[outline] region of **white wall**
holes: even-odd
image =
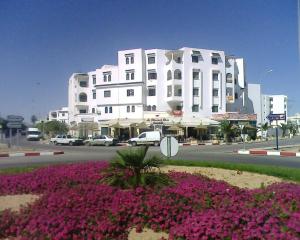
[[[253,107],[254,113],[257,114],[257,125],[259,125],[264,124],[262,116],[262,102],[261,89],[261,85],[259,84],[248,84],[248,96],[250,100],[249,104],[252,104],[252,106],[247,106],[247,108],[249,108]]]

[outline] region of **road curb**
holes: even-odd
[[[300,157],[300,153],[284,151],[276,151],[258,150],[238,150],[233,152],[244,155],[253,155],[268,156],[272,156],[289,157]]]
[[[57,155],[64,154],[64,151],[46,151],[44,152],[33,152],[19,153],[21,152],[17,153],[4,153],[0,154],[0,158],[3,157],[25,157],[42,156],[46,156]]]

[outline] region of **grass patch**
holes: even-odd
[[[31,166],[22,167],[18,167],[8,168],[0,169],[0,174],[17,174],[30,172],[42,167],[49,166],[47,165],[33,165]]]
[[[169,160],[165,159],[163,164],[168,165],[184,166],[207,167],[219,168],[223,169],[236,170],[251,172],[256,173],[272,176],[278,177],[287,180],[298,182],[300,183],[300,169],[298,168],[281,167],[277,166],[252,164],[236,163],[221,162],[213,161],[203,161],[181,160]],[[14,174],[30,172],[42,167],[50,166],[46,164],[38,164],[40,165],[35,165],[23,167],[19,167],[0,169],[0,174]]]
[[[300,169],[296,168],[283,167],[266,165],[247,164],[241,163],[232,163],[212,161],[208,162],[209,161],[203,161],[181,160],[166,160],[168,159],[164,160],[164,164],[168,165],[185,166],[209,167],[226,169],[233,170],[237,170],[250,172],[262,174],[272,176],[278,177],[283,179],[298,182],[300,182]]]

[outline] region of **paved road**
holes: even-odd
[[[66,153],[63,155],[50,156],[30,157],[25,157],[3,158],[0,159],[0,168],[23,166],[29,166],[33,164],[47,164],[69,162],[75,162],[93,160],[109,160],[114,158],[117,150],[127,148],[125,147],[113,147],[91,146],[57,146],[45,144],[41,144],[38,142],[27,142],[25,139],[21,140],[21,145],[37,150],[43,151],[44,150],[62,150]],[[188,146],[180,147],[179,154],[173,159],[185,159],[199,161],[222,161],[227,162],[250,163],[269,165],[283,166],[300,168],[300,158],[291,157],[265,156],[239,155],[232,152],[235,150],[241,149],[244,145],[241,144],[237,145],[205,146]],[[246,144],[246,149],[264,147],[270,147],[274,146],[274,141],[267,141],[269,142]],[[300,137],[295,137],[297,138],[281,140],[279,145],[291,145],[300,144]],[[160,149],[157,147],[151,147],[148,154],[160,154]]]

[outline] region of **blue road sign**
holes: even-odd
[[[25,119],[21,116],[13,115],[8,115],[7,117],[7,121],[10,122],[21,122]]]
[[[286,114],[269,114],[266,118],[270,121],[282,120],[286,120]]]

